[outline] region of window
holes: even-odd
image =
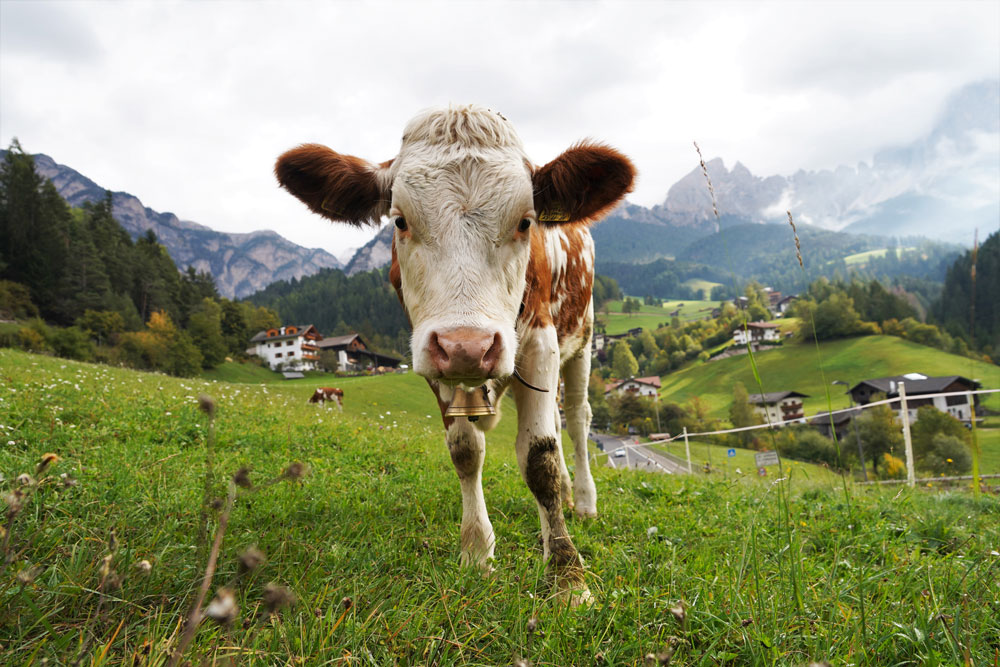
[[[292,340],[290,340],[286,342],[286,346],[290,346],[294,345],[294,341]]]
[[[282,352],[281,354],[280,352],[275,354],[275,357],[279,358],[282,357]]]
[[[294,356],[295,354],[295,352],[293,351],[289,351],[288,353],[287,351],[287,356],[290,357]]]
[[[964,405],[968,403],[968,397],[965,395],[958,395],[954,396],[945,396],[947,406]]]

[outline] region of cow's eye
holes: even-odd
[[[400,216],[395,219],[395,225],[398,229],[402,231],[406,231],[408,227],[405,218]]]
[[[529,218],[525,218],[520,221],[518,227],[518,231],[522,233],[526,232],[529,228],[531,224],[531,220]]]

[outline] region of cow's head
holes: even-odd
[[[517,338],[515,327],[524,293],[532,227],[591,221],[608,211],[631,189],[635,171],[629,160],[611,148],[590,143],[577,144],[543,167],[534,168],[511,124],[499,114],[480,107],[468,106],[426,111],[406,126],[398,156],[379,165],[311,143],[284,153],[274,167],[280,183],[315,212],[330,219],[355,225],[376,224],[386,215],[395,226],[393,277],[413,327],[412,350],[415,371],[427,378],[472,387],[513,373]]]

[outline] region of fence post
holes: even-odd
[[[900,401],[900,417],[901,415],[906,460],[907,478],[907,484],[911,487],[915,487],[915,478],[911,435],[909,421],[905,387],[905,382],[900,382],[898,386]]]
[[[684,439],[688,470],[688,474],[693,474],[692,464],[687,430],[686,425],[683,429],[683,435]]]

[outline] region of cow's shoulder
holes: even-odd
[[[538,226],[532,230],[530,259],[526,277],[526,284],[521,325],[531,327],[555,326],[560,343],[570,338],[589,338],[591,323],[591,299],[594,276],[594,244],[588,228],[585,224],[565,224],[556,226]]]

